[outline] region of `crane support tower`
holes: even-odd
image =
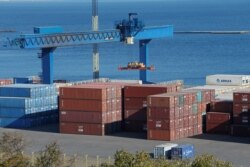
[[[94,44],[93,45],[93,79],[98,79],[99,77],[99,47],[97,43],[96,43]],[[92,30],[94,31],[98,31],[99,27],[99,23],[98,8],[98,0],[92,0]]]
[[[139,59],[147,68],[148,64],[148,46],[149,42],[153,39],[162,38],[168,38],[173,36],[173,26],[169,25],[149,27],[144,26],[142,22],[138,20],[136,13],[130,13],[129,18],[115,23],[116,29],[106,30],[100,30],[85,32],[79,32],[65,33],[61,27],[34,27],[34,34],[23,34],[11,39],[7,39],[7,40],[4,44],[5,47],[11,47],[25,49],[41,49],[42,69],[42,78],[44,84],[49,84],[53,83],[53,53],[57,47],[61,47],[81,45],[90,44],[98,44],[110,42],[123,42],[127,44],[133,44],[135,40],[139,40],[139,51],[140,57]],[[139,71],[139,79],[143,81],[143,82],[147,82],[147,70]]]

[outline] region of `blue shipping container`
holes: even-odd
[[[54,85],[36,84],[10,84],[12,85],[1,86],[0,89],[0,96],[9,97],[28,97],[32,98],[39,97],[50,96],[57,95],[56,88]]]
[[[185,144],[187,145],[182,145],[175,147],[174,146],[171,150],[171,159],[177,160],[179,159],[184,160],[182,159],[194,158],[195,154],[194,146],[191,144]]]

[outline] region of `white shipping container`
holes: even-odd
[[[206,76],[206,84],[209,85],[215,85],[232,86],[236,86],[249,85],[250,83],[250,76],[248,75],[233,75],[219,74],[215,74],[217,75],[212,75]]]
[[[166,159],[170,158],[171,152],[172,147],[177,147],[178,145],[179,144],[169,143],[165,143],[167,144],[163,144],[155,146],[154,151],[154,158],[160,158],[162,157]]]

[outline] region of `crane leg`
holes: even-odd
[[[56,48],[43,48],[42,51],[41,60],[42,58],[42,76],[43,84],[52,84],[53,82],[53,73],[54,57],[53,53],[55,49]]]
[[[98,79],[99,77],[99,53],[98,49],[99,51],[98,46],[98,44],[93,44],[93,79]]]
[[[139,57],[140,61],[140,62],[144,63],[147,68],[148,64],[148,45],[147,47],[148,43],[152,40],[148,39],[150,40],[140,40],[139,43],[139,50],[140,48],[139,52],[140,58]],[[142,80],[143,83],[146,83],[147,81],[147,70],[142,70],[139,72],[139,76],[140,80]]]

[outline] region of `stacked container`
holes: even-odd
[[[186,90],[181,92],[169,93],[154,95],[148,97],[148,110],[147,115],[148,121],[147,119],[148,131],[148,139],[159,140],[168,140],[168,141],[180,139],[185,137],[197,135],[202,133],[202,113],[205,113],[207,104],[211,101],[214,96],[214,91],[208,90]]]
[[[233,97],[233,124],[231,128],[231,134],[235,136],[246,136],[250,137],[250,89],[242,91],[234,92]]]
[[[54,123],[58,122],[58,99],[56,89],[53,85],[46,85],[36,84],[38,85],[30,84],[10,84],[12,85],[1,86],[0,89],[0,127],[22,128],[26,128],[36,126],[38,126],[49,123]]]
[[[124,127],[125,131],[127,131],[142,132],[146,130],[147,118],[147,96],[152,95],[163,93],[172,92],[176,92],[177,90],[177,85],[173,84],[169,84],[171,85],[143,85],[125,86],[124,89]]]
[[[61,87],[60,90],[59,102],[60,108],[60,133],[67,133],[89,135],[101,135],[111,134],[120,131],[121,127],[122,111],[121,86],[117,85],[111,85],[103,83],[96,84],[88,84],[66,87]]]
[[[216,112],[208,112],[206,118],[207,116],[206,123],[206,131],[207,133],[218,134],[228,134],[230,133],[231,115],[230,113]]]
[[[216,134],[230,134],[230,127],[232,120],[233,102],[229,100],[215,100],[211,102],[209,112],[207,113],[206,120],[206,131],[207,133]]]

